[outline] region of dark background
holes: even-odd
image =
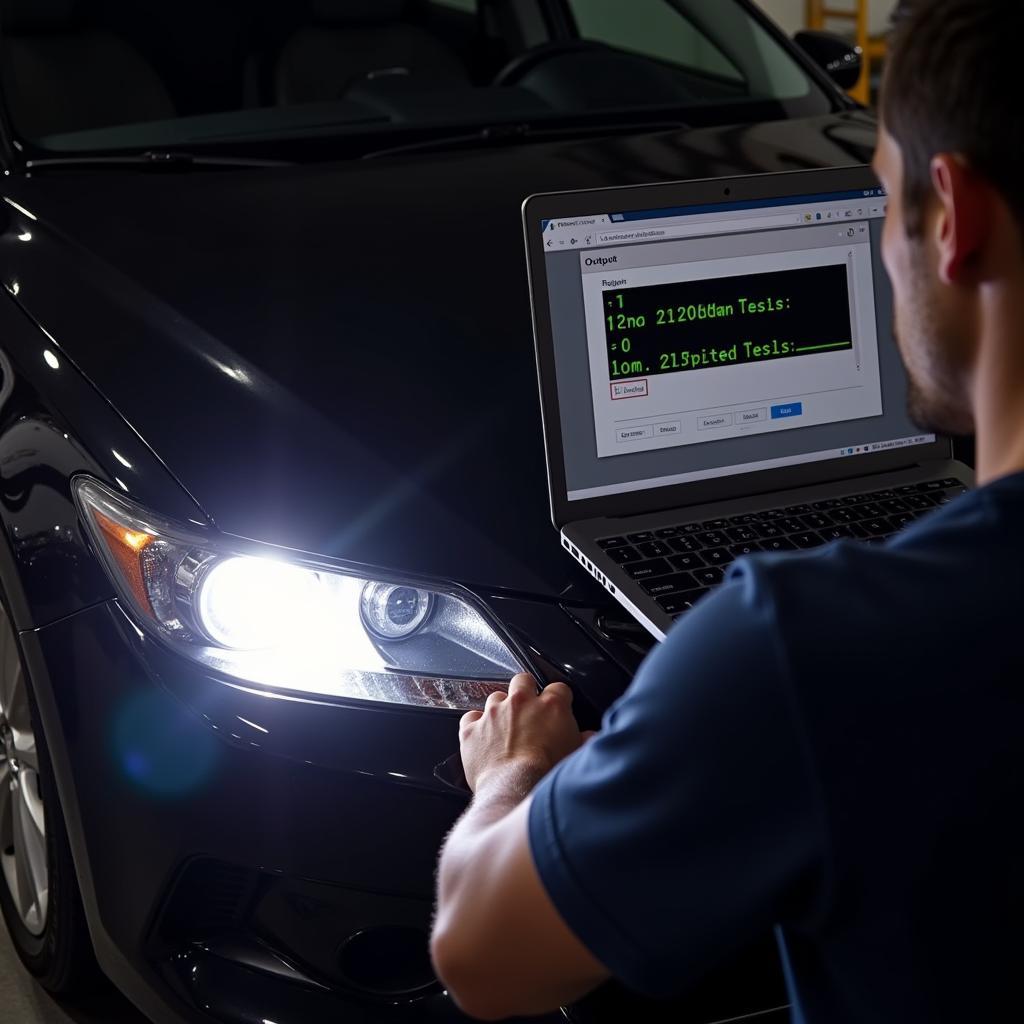
[[[739,344],[737,360],[727,365],[763,361],[765,357],[747,357],[744,342],[765,346],[774,340],[791,343],[796,347],[845,341],[852,348],[852,334],[846,266],[833,265],[624,289],[605,292],[606,307],[612,315],[645,316],[645,326],[637,329],[609,332],[605,323],[609,347],[609,367],[612,359],[643,360],[645,374],[690,372],[680,368],[660,369],[660,354],[674,352],[698,353],[705,348],[723,349]],[[733,315],[659,325],[656,311],[692,305],[733,306]],[[742,313],[739,298],[755,303],[770,299],[783,302],[784,308],[772,312]],[[630,353],[622,352],[622,339],[629,337]],[[793,358],[797,353],[792,352],[766,358]],[[613,297],[622,294],[624,302],[621,310]]]

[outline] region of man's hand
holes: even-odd
[[[592,990],[608,977],[608,972],[564,922],[542,884],[531,854],[528,821],[531,791],[546,773],[593,734],[581,734],[571,712],[572,691],[562,682],[551,683],[539,694],[534,677],[523,673],[512,678],[508,692],[489,695],[484,710],[467,713],[460,722],[461,752],[467,781],[476,795],[444,844],[438,868],[438,901],[430,945],[436,972],[460,1007],[472,1016],[488,1020],[550,1012]]]
[[[551,683],[538,694],[536,680],[530,674],[520,673],[512,679],[507,693],[492,693],[487,699],[484,712],[470,711],[460,721],[460,744],[465,775],[470,788],[476,792],[484,776],[497,769],[518,768],[526,774],[530,788],[561,760],[578,748],[592,733],[580,734],[571,710],[572,692],[566,684],[559,682]]]

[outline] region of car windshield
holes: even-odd
[[[692,125],[826,113],[835,101],[809,77],[785,45],[741,0],[404,0],[120,0],[5,0],[0,8],[0,72],[8,128],[22,153],[37,158],[173,150],[300,158],[317,143],[363,153],[392,144],[425,142],[463,131],[512,125],[542,128],[568,123],[682,121]]]

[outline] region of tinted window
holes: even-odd
[[[742,72],[706,35],[663,0],[632,0],[627,5],[615,0],[571,0],[570,5],[580,37],[694,70],[722,76],[737,81],[743,81]]]
[[[234,151],[296,159],[307,153],[367,152],[507,122],[532,125],[625,110],[646,117],[725,123],[825,112],[833,102],[807,79],[792,58],[733,0],[670,3],[662,0],[567,0],[564,9],[579,29],[546,17],[542,3],[500,0],[178,0],[173,4],[148,0],[5,0],[0,7],[0,84],[10,123],[29,155],[177,149]]]
[[[568,0],[580,37],[663,62],[693,72],[722,78],[732,83],[742,83],[748,93],[778,99],[790,99],[807,95],[811,88],[808,79],[789,54],[759,25],[735,4],[726,2],[709,3],[703,0],[646,0]]]

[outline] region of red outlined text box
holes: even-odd
[[[609,383],[610,394],[612,401],[648,396],[648,378],[634,378],[626,381],[617,381]],[[626,387],[631,388],[638,388],[630,393],[616,395],[615,388],[622,388]],[[637,389],[642,385],[642,390]]]

